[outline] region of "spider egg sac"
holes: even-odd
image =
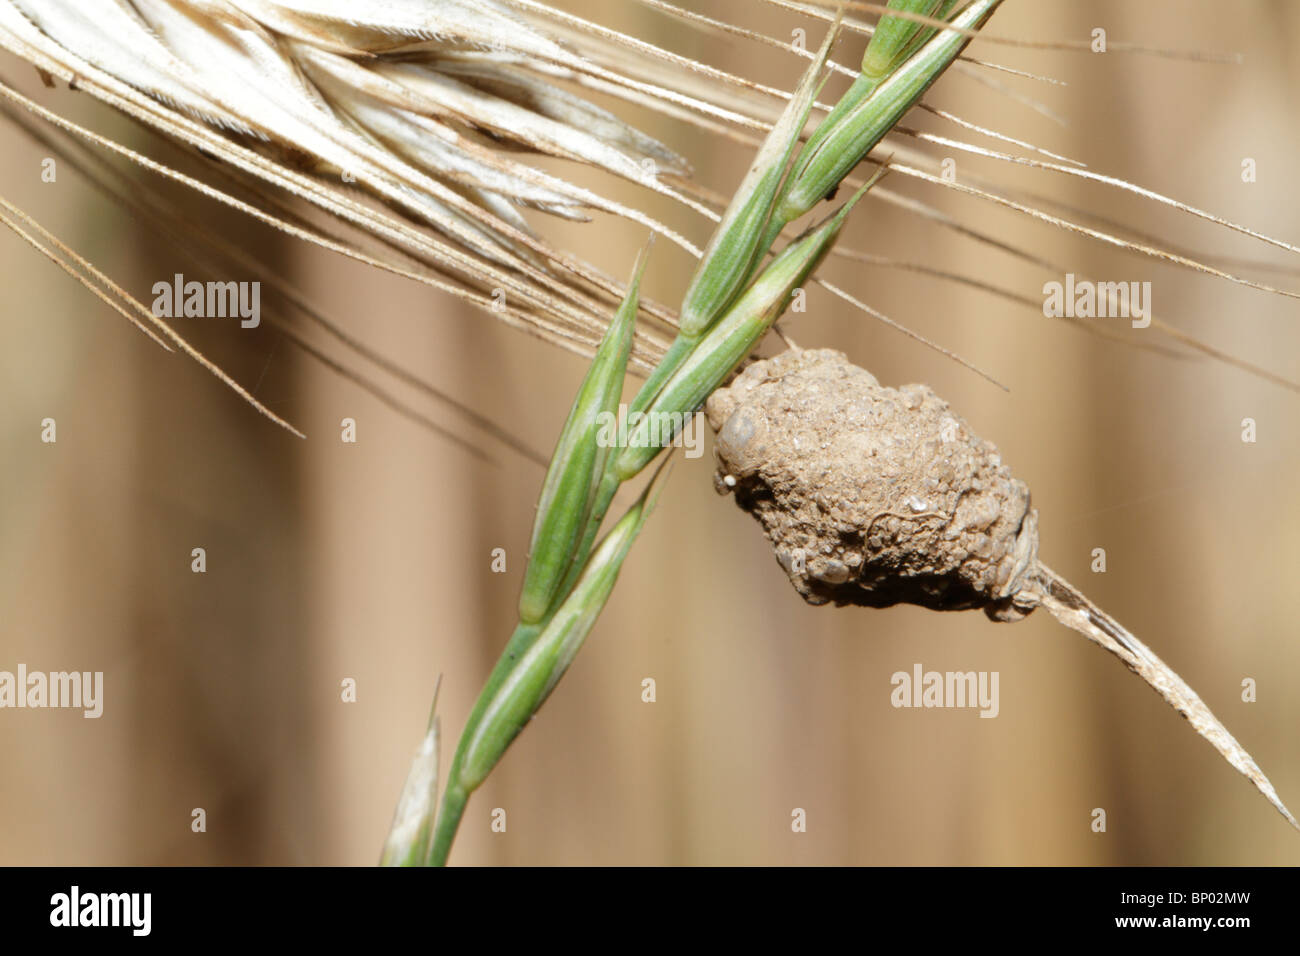
[[[737,503],[759,521],[792,585],[810,603],[883,607],[905,602],[941,610],[981,608],[994,620],[1018,620],[1034,605],[1015,599],[1036,568],[1037,520],[1026,484],[1012,477],[994,445],[981,439],[926,385],[888,388],[834,350],[792,350],[748,366],[706,402],[706,415],[716,435],[716,490],[735,495]]]

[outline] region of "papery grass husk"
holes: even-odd
[[[617,104],[664,113],[683,127],[750,143],[770,128],[789,93],[594,23],[537,0],[438,4],[406,0],[367,5],[362,13],[322,0],[150,0],[128,9],[111,0],[1,0],[0,44],[54,79],[91,94],[167,136],[200,149],[213,165],[213,177],[190,185],[303,240],[395,272],[481,307],[499,321],[581,355],[591,356],[624,292],[622,282],[545,240],[544,218],[618,217],[655,231],[692,257],[702,252],[698,242],[600,187],[580,186],[529,161],[534,153],[594,167],[678,202],[709,226],[722,206],[689,183],[690,161],[617,114]],[[1162,241],[1144,242],[1133,228],[1098,229],[1079,209],[1052,214],[1039,201],[1022,201],[1017,165],[1081,175],[1227,227],[1293,254],[1297,247],[1123,181],[1084,169],[1028,142],[998,140],[1027,156],[926,133],[918,142],[972,151],[1011,175],[952,183],[937,174],[937,159],[899,140],[916,133],[895,128],[877,150],[898,157],[896,169],[935,190],[958,190],[1119,249],[1272,292],[1291,293],[1239,273],[1255,261],[1223,268]],[[644,297],[631,355],[631,371],[643,375],[660,359],[676,330],[676,310]],[[843,6],[843,29],[871,35],[880,4],[763,0],[809,23],[832,23]],[[660,15],[807,58],[815,54],[738,24],[704,17],[662,0],[645,1]],[[1165,350],[1222,360],[1290,388],[1296,383],[1185,333],[1162,316],[1153,323],[1166,339]],[[302,229],[284,201],[293,196],[341,224],[338,237]],[[843,302],[949,355],[847,290],[829,286]],[[62,120],[0,80],[0,98],[51,123]],[[916,27],[911,43],[932,34],[943,21],[897,8],[892,16]],[[989,78],[999,66],[965,52],[957,63],[963,74]],[[965,132],[994,133],[923,100],[920,106]],[[908,199],[910,209],[941,228],[953,228],[925,199]],[[997,37],[998,43],[1073,51],[1078,44]],[[346,348],[321,359],[353,370],[358,355]],[[102,150],[116,146],[68,123],[65,127]],[[858,77],[856,66],[830,60],[837,75]],[[251,193],[251,202],[233,196],[230,176]],[[9,216],[6,225],[34,239],[19,217]],[[808,122],[814,127],[828,107],[818,104]],[[876,200],[896,203],[896,193],[879,189]],[[1087,333],[1111,337],[1111,331],[1083,323]],[[118,148],[118,153],[144,165],[146,157]],[[104,283],[74,267],[95,290]],[[592,96],[606,97],[616,109],[595,105]],[[1188,59],[1231,59],[1181,52]],[[959,225],[978,239],[979,225]],[[120,29],[105,30],[100,12]],[[151,163],[151,174],[176,175]]]

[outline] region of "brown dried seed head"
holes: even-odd
[[[996,620],[1016,620],[1033,606],[1015,598],[1037,564],[1037,519],[1026,484],[1012,477],[993,444],[981,439],[926,385],[887,388],[836,350],[791,351],[751,365],[710,398],[705,411],[717,435],[718,472],[714,482],[720,493],[734,492],[739,505],[759,519],[793,585],[808,602],[882,607],[906,602],[944,611],[980,607]]]

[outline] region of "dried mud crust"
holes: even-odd
[[[1017,620],[1031,610],[1034,602],[1015,598],[1036,570],[1037,520],[1026,484],[1012,477],[993,444],[983,440],[929,388],[918,384],[889,389],[834,350],[791,351],[750,365],[708,400],[705,413],[716,434],[717,491],[734,494],[738,504],[762,524],[779,563],[808,603],[883,607],[905,602],[942,610],[982,608],[995,620]]]

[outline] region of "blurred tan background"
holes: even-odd
[[[302,442],[269,424],[185,358],[165,354],[6,231],[0,241],[0,670],[104,670],[104,717],[62,711],[0,710],[0,862],[11,864],[373,864],[441,673],[445,766],[471,704],[511,629],[541,469],[490,441],[420,393],[362,366],[404,401],[488,450],[497,462],[478,460],[303,354],[270,326],[234,335],[188,322],[181,331],[310,437]],[[452,861],[466,864],[1298,864],[1300,837],[1163,702],[1116,661],[1040,613],[1017,625],[995,625],[977,613],[807,608],[789,586],[752,521],[711,489],[712,453],[679,464],[596,629],[566,680],[470,805]],[[1294,594],[1300,571],[1300,395],[1215,362],[1172,359],[1099,338],[986,294],[911,273],[832,262],[826,273],[878,308],[989,370],[1009,393],[816,291],[789,329],[802,346],[838,346],[887,383],[928,382],[1002,451],[1039,506],[1043,557],[1139,635],[1190,682],[1270,775],[1283,799],[1300,809],[1300,655]],[[1276,2],[1007,2],[989,30],[1013,38],[1086,40],[1097,25],[1115,42],[1246,54],[1242,65],[1191,63],[1161,57],[972,46],[978,56],[1067,80],[1068,87],[999,77],[1069,120],[1064,126],[964,75],[948,75],[929,98],[961,115],[1274,235],[1297,241],[1296,127],[1300,7]],[[286,241],[205,201],[168,190],[319,303],[353,335],[548,452],[585,364],[415,284]],[[1151,282],[1158,317],[1290,379],[1300,379],[1296,304],[1103,247],[976,201],[894,176],[890,185],[1081,274]],[[7,124],[0,134],[0,191],[146,301],[152,282],[195,267],[68,170],[42,184],[40,149]],[[855,213],[846,244],[991,279],[1035,300],[1052,274],[869,199]],[[1025,168],[1013,182],[1208,255],[1288,261],[1269,248],[1116,191]],[[700,34],[635,3],[621,1],[565,5],[673,49],[788,89],[802,67],[793,57]],[[926,669],[999,671],[1001,714],[891,708],[889,675],[920,662]],[[704,185],[727,192],[747,167],[747,151],[654,116],[632,114],[642,126],[687,155]],[[44,89],[28,67],[4,56],[0,73],[45,104],[162,157],[168,150],[77,92]],[[533,217],[545,233],[622,276],[644,237],[623,223],[558,224]],[[782,38],[817,25],[751,0],[687,3]],[[676,302],[691,271],[686,255],[660,242],[646,282],[653,296]],[[907,123],[988,146],[997,144],[914,113]],[[958,173],[1007,176],[996,163],[956,154]],[[701,224],[660,203],[651,208],[703,242]],[[58,420],[58,444],[39,442],[42,418]],[[191,548],[207,549],[207,574],[190,573]],[[358,421],[358,444],[338,440],[343,417]],[[1241,183],[1242,157],[1257,160],[1258,183]],[[491,550],[506,549],[508,573],[490,573]],[[1258,443],[1241,442],[1242,418],[1257,420]],[[490,812],[506,809],[507,833],[490,833]],[[207,810],[207,833],[190,832],[194,807]],[[790,832],[794,807],[807,810],[807,833]],[[1258,681],[1258,702],[1241,702],[1242,679]],[[1091,550],[1102,547],[1109,570],[1091,574]],[[1090,830],[1095,807],[1107,810],[1107,833]],[[657,681],[657,703],[640,700],[645,677]],[[345,678],[356,680],[356,703],[340,700]],[[861,44],[847,41],[837,58],[853,63]],[[1298,288],[1296,276],[1250,273]]]

